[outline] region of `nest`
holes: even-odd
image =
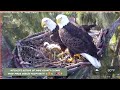
[[[54,42],[50,39],[50,37],[51,33],[49,32],[41,32],[36,34],[35,34],[27,37],[21,40],[17,41],[16,46],[13,52],[14,56],[13,59],[15,63],[15,66],[18,68],[39,68],[43,67],[48,68],[67,68],[68,72],[68,75],[72,74],[72,73],[81,69],[84,67],[84,69],[89,66],[90,68],[91,64],[88,62],[84,62],[83,60],[75,59],[75,60],[71,62],[67,61],[70,56],[69,52],[66,49],[65,53],[62,53],[62,51],[57,49],[50,50],[46,49],[45,45],[44,47],[44,42],[47,42],[51,44],[58,44]]]

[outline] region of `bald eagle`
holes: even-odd
[[[52,30],[52,35],[50,36],[51,40],[59,44],[60,47],[63,52],[64,52],[67,47],[63,44],[59,36],[58,29],[59,31],[59,26],[53,21],[49,18],[43,18],[41,24],[42,27],[45,28],[47,27],[51,32]]]
[[[81,55],[91,62],[91,63],[94,67],[99,68],[101,67],[101,64],[99,60],[98,61],[97,49],[93,42],[92,38],[88,33],[81,29],[82,28],[77,27],[71,23],[70,22],[67,16],[63,15],[64,14],[60,14],[56,17],[56,21],[59,27],[59,34],[60,38],[63,43],[69,50],[70,54],[73,60],[74,55],[79,54]]]

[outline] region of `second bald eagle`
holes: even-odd
[[[93,42],[93,41],[90,35],[88,35],[88,33],[81,29],[75,26],[71,23],[70,22],[68,18],[67,17],[67,16],[61,14],[56,17],[56,21],[59,27],[59,34],[60,38],[64,45],[68,48],[71,55],[71,57],[72,57],[77,54],[81,54],[84,57],[89,61],[90,61],[93,66],[97,68],[100,68],[101,66],[101,64],[99,60],[98,61],[97,49]]]

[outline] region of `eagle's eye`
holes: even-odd
[[[43,22],[42,20],[41,26],[45,28],[47,27],[48,21],[49,20],[44,20]]]
[[[45,22],[48,22],[48,20],[45,20]]]

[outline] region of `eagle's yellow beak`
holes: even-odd
[[[60,23],[62,18],[58,18],[60,19],[56,19],[56,23],[59,24]]]
[[[44,29],[46,27],[46,23],[44,22],[42,22],[41,25]]]

